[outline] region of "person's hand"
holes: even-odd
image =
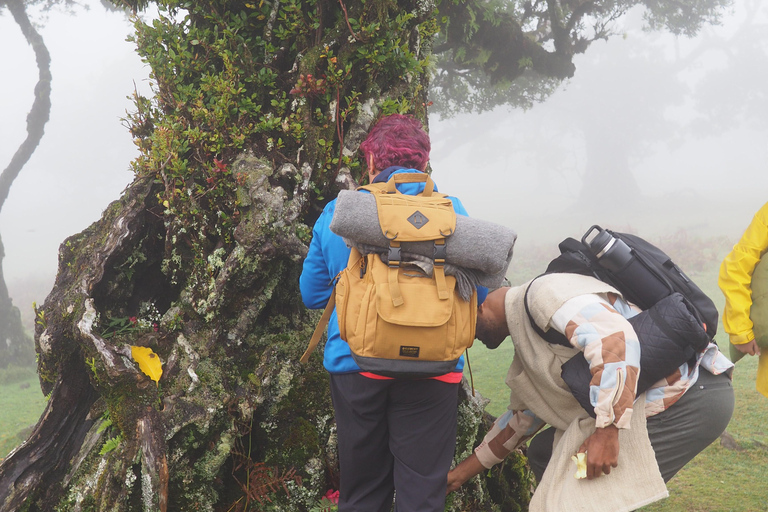
[[[473,453],[448,473],[447,478],[447,490],[446,495],[459,489],[466,481],[479,474],[485,469],[480,462],[476,455]]]
[[[752,339],[749,343],[739,344],[732,345],[740,352],[749,355],[755,355],[759,356],[761,353],[759,346],[757,344],[756,340]]]
[[[618,436],[618,428],[614,425],[610,425],[604,428],[597,428],[593,434],[586,439],[578,451],[587,453],[587,479],[597,478],[603,474],[609,474],[611,469],[618,466],[619,443]]]

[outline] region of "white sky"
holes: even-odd
[[[109,203],[119,197],[121,191],[133,179],[128,164],[137,154],[129,134],[119,121],[132,106],[128,97],[136,85],[140,91],[149,91],[146,79],[148,71],[125,38],[133,29],[123,14],[107,12],[97,4],[88,10],[79,9],[75,16],[55,11],[50,13],[44,25],[38,28],[51,54],[52,94],[51,116],[40,145],[14,182],[0,216],[0,231],[6,254],[3,266],[7,282],[28,275],[54,275],[56,270],[58,245],[67,237],[81,231],[98,218]],[[0,53],[0,150],[0,168],[5,168],[21,142],[26,138],[26,116],[33,102],[33,91],[38,75],[34,54],[7,9],[0,12],[0,47],[14,49]]]

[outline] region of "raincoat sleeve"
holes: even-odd
[[[753,324],[750,318],[750,310],[752,305],[751,286],[751,280],[754,269],[768,249],[768,202],[757,213],[739,241],[723,261],[720,268],[718,284],[725,297],[725,306],[723,316],[723,328],[729,334],[730,342],[736,345],[747,343],[754,339]]]
[[[754,339],[753,324],[750,315],[753,302],[751,284],[753,273],[761,258],[768,249],[768,202],[756,214],[740,240],[734,247],[721,264],[718,283],[725,297],[725,306],[723,316],[723,325],[733,345],[748,343]],[[763,350],[759,358],[755,389],[768,398],[768,351]]]

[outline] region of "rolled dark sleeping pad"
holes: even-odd
[[[501,285],[510,264],[517,235],[512,229],[488,221],[457,214],[456,228],[454,233],[446,238],[446,263],[474,270],[481,284],[494,289]],[[335,211],[330,227],[331,231],[346,239],[359,243],[384,248],[389,247],[389,240],[384,236],[379,224],[375,197],[366,192],[345,190],[339,193],[336,203]],[[423,242],[402,242],[402,250],[433,258],[434,246],[430,240]]]
[[[640,373],[637,384],[637,394],[643,393],[660,380],[670,375],[685,362],[693,362],[697,354],[706,349],[711,340],[692,305],[682,294],[676,292],[662,299],[649,309],[642,312],[628,320],[637,334],[641,349],[640,362]],[[561,376],[577,400],[590,415],[596,417],[590,399],[591,371],[582,351],[562,365]]]

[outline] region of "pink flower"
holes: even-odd
[[[130,323],[135,324],[138,322],[137,317],[134,316],[129,318]]]
[[[159,327],[157,323],[153,323],[152,326],[153,324],[153,329],[156,333],[159,329]]]
[[[339,491],[337,490],[335,491],[331,489],[329,489],[324,496],[324,498],[328,499],[330,501],[334,504],[338,505],[339,497]]]

